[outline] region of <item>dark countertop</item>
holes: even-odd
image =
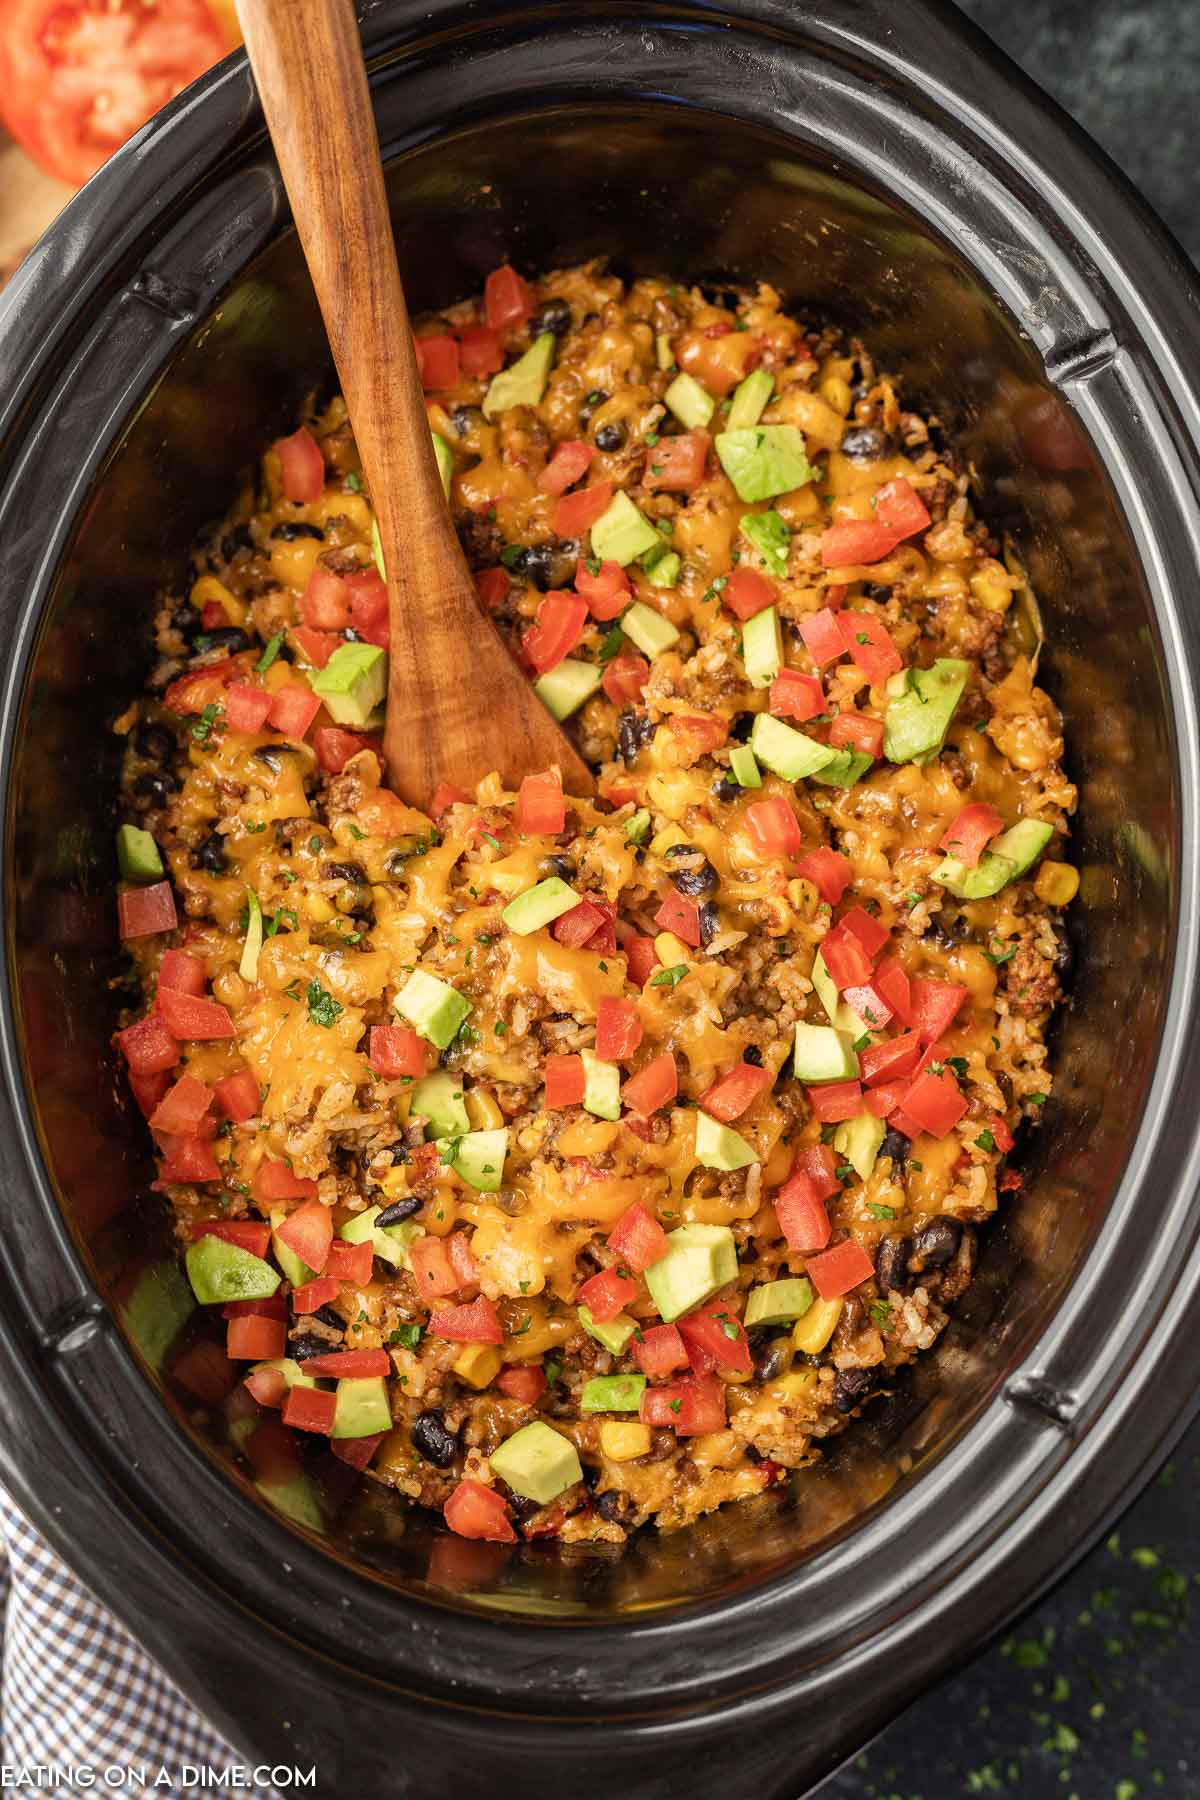
[[[820,1800],[952,1800],[973,1794],[1020,1800],[1190,1800],[1200,1795],[1200,1516],[1194,1498],[1200,1470],[1200,1428],[1197,1424],[1162,1473],[1128,1512],[1116,1532],[1003,1640],[908,1710],[862,1756],[819,1789]],[[1200,60],[1200,0],[959,0],[964,10],[1091,133],[1149,199],[1194,259],[1200,261],[1200,172],[1195,145],[1195,89]]]

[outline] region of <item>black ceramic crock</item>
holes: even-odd
[[[465,1546],[318,1460],[254,1491],[171,1375],[187,1331],[139,1126],[121,1096],[108,1043],[122,970],[113,930],[114,717],[142,679],[154,589],[182,577],[192,534],[223,510],[262,446],[330,379],[326,351],[244,61],[233,57],[136,138],[65,211],[0,302],[0,598],[6,659],[2,743],[5,814],[4,1227],[0,1237],[0,1473],[55,1547],[250,1758],[318,1766],[320,1792],[433,1796],[450,1783],[482,1796],[797,1796],[1051,1581],[1127,1500],[1187,1418],[1197,1378],[1196,861],[1200,430],[1195,277],[1112,168],[956,14],[928,0],[579,1],[571,6],[371,0],[364,26],[406,280],[417,308],[464,296],[502,259],[533,268],[609,253],[619,267],[703,279],[763,276],[799,310],[858,330],[972,461],[986,515],[1029,564],[1047,615],[1044,677],[1063,706],[1079,802],[1072,1000],[1057,1034],[1055,1094],[1021,1160],[1025,1183],[985,1242],[980,1277],[934,1357],[791,1490],[615,1553]]]

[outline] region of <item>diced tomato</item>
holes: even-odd
[[[512,581],[507,571],[501,565],[476,572],[474,578],[480,600],[487,610],[494,611],[506,598],[512,587]]]
[[[200,713],[209,704],[224,704],[226,685],[247,673],[250,658],[244,654],[212,663],[183,675],[169,685],[163,696],[164,704],[172,710],[182,714]]]
[[[304,1372],[319,1378],[350,1379],[384,1377],[391,1375],[391,1361],[387,1351],[381,1348],[334,1351],[328,1354],[307,1359]]]
[[[248,1068],[214,1082],[213,1091],[217,1104],[224,1115],[235,1121],[241,1122],[257,1116],[261,1109],[261,1094],[258,1081]]]
[[[711,441],[709,433],[703,430],[694,430],[678,436],[661,438],[658,443],[647,450],[643,481],[647,491],[692,492],[704,479],[706,463]]]
[[[918,1034],[911,1030],[879,1044],[869,1046],[858,1052],[861,1077],[869,1088],[886,1082],[890,1083],[912,1073],[916,1066],[920,1053]]]
[[[368,1467],[385,1434],[379,1433],[359,1438],[336,1438],[331,1440],[329,1448],[335,1457],[360,1472]]]
[[[445,333],[414,338],[421,381],[424,390],[450,389],[458,384],[460,377],[460,351],[458,342],[450,335]]]
[[[580,537],[607,509],[613,497],[614,489],[613,483],[602,480],[564,496],[557,501],[551,517],[551,526],[557,536],[568,539]]]
[[[922,1127],[905,1113],[902,1105],[898,1105],[887,1117],[888,1128],[893,1128],[907,1137],[914,1140],[922,1133]]]
[[[607,913],[589,900],[585,899],[567,913],[561,915],[552,925],[552,934],[556,940],[572,948],[579,948],[588,943],[607,922]]]
[[[895,532],[871,520],[852,520],[835,524],[824,531],[821,541],[821,561],[825,568],[843,568],[854,565],[872,564],[888,556],[900,540]]]
[[[642,1042],[643,1026],[635,1001],[603,995],[597,1005],[595,1053],[602,1061],[619,1062],[631,1056]]]
[[[325,1273],[331,1278],[339,1282],[347,1282],[359,1287],[365,1286],[371,1280],[374,1256],[373,1245],[370,1239],[352,1244],[336,1238],[330,1246],[328,1260],[325,1265]]]
[[[499,1343],[503,1341],[503,1331],[492,1300],[482,1295],[471,1303],[433,1313],[430,1318],[429,1329],[432,1334],[449,1341]],[[426,1241],[418,1238],[417,1243]]]
[[[334,632],[344,631],[351,623],[350,605],[351,591],[346,581],[339,575],[317,564],[313,569],[304,592],[299,601],[299,610],[305,625],[318,630]]]
[[[164,1183],[206,1182],[221,1179],[221,1170],[212,1151],[210,1141],[201,1135],[172,1137],[160,1167],[159,1178]]]
[[[273,696],[268,722],[283,735],[295,741],[302,741],[321,707],[321,701],[306,684],[288,683],[276,690]]]
[[[316,1199],[304,1203],[277,1227],[277,1234],[281,1242],[294,1252],[315,1274],[320,1274],[326,1266],[333,1235],[332,1211]]]
[[[803,1173],[792,1174],[786,1183],[775,1194],[774,1203],[778,1224],[790,1248],[805,1254],[823,1249],[830,1239],[831,1227],[824,1201],[817,1193],[811,1177]]]
[[[301,427],[294,434],[276,441],[274,448],[280,460],[283,493],[289,501],[299,504],[313,504],[321,499],[324,489],[325,476],[324,459],[315,439],[306,427]]]
[[[177,1041],[168,1030],[164,1020],[158,1014],[152,1014],[116,1034],[115,1041],[126,1060],[132,1075],[144,1077],[166,1071],[175,1066],[181,1059]]]
[[[556,667],[578,644],[587,620],[587,605],[580,595],[564,590],[550,590],[539,604],[535,624],[524,633],[522,640],[523,653],[534,673],[540,675]]]
[[[684,1382],[677,1382],[645,1388],[641,1397],[639,1416],[642,1422],[654,1428],[675,1427],[682,1411]],[[685,1360],[681,1366],[686,1366],[686,1349],[679,1338]]]
[[[822,899],[832,905],[839,903],[853,878],[849,859],[830,849],[822,847],[806,853],[796,864],[797,874],[814,883]]]
[[[565,802],[560,778],[556,770],[524,776],[518,792],[516,818],[518,829],[528,835],[557,835],[565,829]]]
[[[221,602],[215,600],[204,603],[201,614],[201,622],[204,632],[210,632],[227,627],[230,623],[229,616]]]
[[[724,1429],[726,1422],[726,1388],[717,1375],[713,1374],[682,1381],[679,1385],[682,1391],[682,1407],[674,1422],[677,1437],[703,1435]]]
[[[699,907],[696,903],[675,892],[670,892],[663,901],[654,916],[655,923],[664,931],[674,932],[686,945],[698,948],[702,941]]]
[[[171,1368],[172,1377],[205,1405],[218,1406],[229,1392],[235,1381],[237,1372],[219,1345],[208,1339],[198,1339],[177,1356]]]
[[[337,634],[318,631],[304,627],[292,627],[292,634],[307,662],[314,668],[321,669],[325,667],[342,640]]]
[[[247,734],[257,732],[263,729],[271,708],[272,697],[266,690],[243,683],[231,683],[225,691],[225,709],[226,721],[231,730]]]
[[[480,1276],[480,1269],[471,1249],[470,1238],[473,1234],[466,1231],[453,1231],[445,1241],[451,1265],[458,1279],[460,1290],[478,1283]]]
[[[864,1091],[864,1104],[867,1111],[879,1118],[890,1119],[901,1105],[911,1083],[911,1076],[905,1076],[895,1080],[885,1081]]]
[[[591,1277],[580,1286],[577,1293],[578,1304],[587,1306],[596,1321],[602,1323],[613,1320],[638,1293],[638,1283],[611,1267]]]
[[[806,1272],[821,1299],[831,1299],[843,1295],[874,1274],[874,1265],[866,1250],[858,1243],[849,1239],[817,1256],[806,1259]]]
[[[159,969],[157,985],[159,990],[167,989],[194,996],[203,996],[206,984],[206,973],[204,965],[199,959],[181,949],[168,949],[163,955]]]
[[[652,938],[638,934],[627,938],[622,945],[627,961],[628,980],[639,988],[643,988],[658,965],[658,955]]]
[[[503,365],[503,353],[496,331],[485,326],[469,325],[461,327],[458,333],[461,371],[465,375],[475,377],[486,377],[498,372]]]
[[[587,602],[593,618],[600,622],[607,622],[618,616],[630,602],[632,595],[629,579],[621,565],[612,559],[601,563],[595,575],[591,574],[585,562],[581,560],[577,563],[574,581],[575,589]]]
[[[139,1108],[147,1119],[157,1108],[169,1086],[169,1075],[165,1070],[143,1075],[136,1073],[131,1069],[128,1074],[129,1085]]]
[[[946,1068],[940,1075],[927,1068],[917,1076],[904,1097],[902,1110],[920,1129],[937,1138],[945,1137],[966,1113],[968,1104],[953,1074]]]
[[[178,922],[171,884],[165,880],[144,887],[128,889],[118,895],[119,934],[122,940],[174,930]]]
[[[549,1110],[582,1103],[585,1089],[585,1072],[581,1057],[577,1054],[565,1055],[552,1055],[547,1058],[544,1073],[545,1096],[543,1105]]]
[[[1004,818],[996,808],[986,803],[972,803],[961,810],[939,840],[939,847],[969,867],[976,867],[985,847],[1004,827]]]
[[[1006,1119],[1000,1115],[992,1115],[988,1121],[997,1150],[1003,1154],[1013,1150],[1015,1143],[1015,1139]]]
[[[726,743],[729,734],[728,721],[714,714],[689,713],[671,714],[668,723],[673,733],[686,747],[688,759],[687,766]]]
[[[674,1055],[668,1051],[653,1059],[625,1083],[622,1092],[623,1101],[630,1110],[644,1118],[648,1118],[655,1112],[675,1099],[678,1092],[678,1078]]]
[[[156,1006],[172,1035],[181,1040],[213,1040],[230,1038],[235,1035],[233,1023],[227,1007],[211,999],[160,987],[156,995]]]
[[[931,522],[931,517],[923,501],[906,478],[901,476],[892,479],[877,490],[873,500],[874,515],[877,522],[895,535],[899,542],[927,528]]]
[[[269,1297],[228,1302],[223,1305],[221,1317],[226,1321],[246,1317],[265,1317],[269,1319],[286,1321],[288,1314],[288,1300],[281,1289]]]
[[[857,1079],[814,1086],[807,1086],[805,1092],[814,1115],[823,1122],[840,1122],[853,1117],[862,1110],[862,1093],[861,1084]]]
[[[876,615],[857,611],[845,611],[836,615],[846,653],[874,686],[879,686],[905,666],[889,632]]]
[[[606,665],[602,678],[602,687],[606,695],[616,706],[621,707],[641,699],[650,672],[648,660],[627,647]]]
[[[721,595],[722,602],[741,621],[746,621],[776,602],[778,595],[774,583],[757,570],[747,565],[740,565],[730,573]]]
[[[368,1060],[373,1071],[388,1081],[406,1077],[421,1078],[427,1071],[427,1052],[424,1042],[414,1030],[406,1026],[379,1025],[370,1027]]]
[[[271,1229],[268,1224],[254,1220],[208,1220],[194,1223],[191,1228],[191,1236],[197,1240],[205,1236],[213,1236],[239,1247],[260,1258],[265,1258],[269,1248]]]
[[[460,1481],[446,1502],[443,1511],[447,1527],[461,1537],[507,1543],[515,1542],[517,1535],[509,1519],[505,1503],[500,1495],[477,1480],[465,1479]]]
[[[495,332],[509,332],[523,324],[532,314],[534,307],[533,293],[529,285],[510,265],[503,265],[490,273],[486,278],[484,290],[484,303],[487,326]]]
[[[912,1007],[910,978],[896,957],[888,957],[879,963],[872,980],[881,995],[891,1007],[894,1014],[907,1026],[914,1023]]]
[[[963,985],[928,977],[916,977],[911,980],[911,1023],[915,1026],[922,1041],[928,1043],[935,1041],[950,1027],[968,993],[968,989]]]
[[[286,1340],[286,1324],[282,1321],[260,1316],[246,1316],[231,1320],[227,1330],[226,1353],[231,1360],[261,1361],[281,1357],[285,1354]]]
[[[715,1369],[727,1369],[736,1373],[750,1373],[753,1366],[751,1354],[745,1330],[740,1319],[723,1303],[715,1302],[678,1320],[678,1328],[688,1352],[689,1362],[696,1374],[704,1375]]]
[[[530,1406],[535,1404],[547,1387],[547,1379],[543,1368],[539,1365],[514,1365],[503,1368],[493,1385],[505,1394]]]
[[[543,492],[555,496],[560,496],[586,473],[594,458],[595,451],[592,445],[580,440],[559,442],[552,457],[538,477],[538,486]]]
[[[771,684],[769,691],[769,710],[775,717],[795,719],[802,722],[814,719],[826,711],[827,705],[824,689],[818,678],[784,668]]]
[[[344,582],[350,597],[350,624],[363,636],[387,621],[389,610],[387,587],[373,564],[344,576]],[[386,634],[382,640],[373,636],[370,641],[379,643],[381,647],[387,647]]]
[[[251,1184],[254,1200],[261,1202],[272,1202],[281,1200],[317,1198],[318,1184],[314,1179],[297,1178],[285,1162],[264,1158],[255,1171]]]
[[[818,1143],[797,1151],[788,1180],[799,1174],[806,1174],[811,1181],[819,1198],[826,1199],[841,1191],[841,1183],[836,1172],[839,1162],[828,1145]]]
[[[339,1283],[331,1276],[320,1276],[294,1288],[291,1297],[292,1308],[296,1314],[313,1314],[336,1298],[339,1290]]]
[[[821,944],[821,954],[831,977],[839,991],[862,984],[871,978],[872,962],[858,938],[840,924],[829,930]]]
[[[890,935],[888,929],[862,907],[857,905],[847,910],[839,922],[839,928],[844,931],[853,934],[869,957],[874,960],[888,943]]]
[[[643,1327],[640,1339],[635,1339],[631,1347],[632,1354],[642,1372],[652,1379],[658,1379],[688,1366],[688,1352],[677,1326],[672,1324]]]
[[[459,1277],[453,1266],[444,1240],[427,1234],[413,1243],[409,1249],[409,1257],[418,1292],[426,1301],[447,1297],[457,1291],[460,1285]]]
[[[620,1217],[610,1231],[607,1245],[634,1273],[640,1273],[667,1253],[669,1247],[664,1229],[644,1206],[635,1202]]]
[[[773,1079],[768,1070],[747,1062],[741,1062],[709,1088],[700,1098],[698,1103],[702,1110],[723,1122],[730,1123],[741,1116],[756,1099],[771,1088]]]
[[[336,1410],[336,1395],[333,1391],[294,1385],[289,1390],[282,1409],[282,1422],[291,1428],[326,1436],[332,1432]]]
[[[873,982],[849,987],[843,990],[843,996],[849,1005],[862,1019],[870,1031],[882,1030],[892,1019],[892,1010],[882,998]]]
[[[884,721],[852,711],[846,711],[839,714],[831,723],[829,735],[830,747],[848,749],[877,758],[881,754],[884,735]]]
[[[799,621],[799,631],[807,649],[815,664],[820,668],[841,658],[845,653],[845,647],[838,624],[838,615],[827,607]]]
[[[381,739],[367,734],[352,732],[337,726],[322,726],[313,733],[313,745],[319,766],[326,772],[336,774],[341,772],[352,757],[368,749],[380,754],[382,749]]]
[[[440,818],[453,804],[470,803],[471,797],[467,791],[451,783],[439,782],[434,792],[430,805],[430,814],[435,820]]]
[[[189,1136],[195,1134],[202,1120],[212,1106],[213,1092],[207,1085],[186,1071],[172,1086],[150,1119],[150,1130],[175,1135]]]
[[[789,856],[802,848],[803,840],[795,814],[786,799],[779,795],[774,795],[764,800],[752,803],[746,807],[746,821],[759,849],[771,856]]]

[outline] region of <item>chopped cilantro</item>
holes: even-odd
[[[306,994],[310,1022],[324,1028],[330,1028],[344,1009],[328,991],[323,988],[317,980],[313,979],[308,983]]]
[[[1016,953],[1017,944],[1011,943],[998,950],[990,949],[986,952],[987,960],[995,966],[1001,965],[1008,961]]]
[[[650,985],[675,987],[687,975],[689,965],[685,963],[656,971],[651,977]]]
[[[554,1384],[558,1379],[561,1372],[562,1364],[558,1359],[550,1358],[544,1362],[543,1369],[548,1386]]]
[[[198,719],[190,727],[192,739],[200,745],[207,744],[214,725],[222,712],[221,706],[214,702],[210,702],[204,708]]]
[[[481,833],[483,839],[498,851],[502,851],[502,846],[499,840],[492,834],[486,831]]]
[[[322,847],[322,839],[318,836],[313,835],[308,842],[308,850],[314,855],[320,854]]]
[[[366,834],[354,824],[350,822],[349,830],[353,838],[359,841],[365,840]]]
[[[389,1342],[397,1342],[410,1351],[415,1351],[420,1343],[423,1333],[422,1327],[414,1322],[401,1325],[390,1334]]]
[[[1037,1092],[1026,1096],[1027,1100],[1033,1105],[1040,1106],[1044,1104],[1048,1097],[1045,1093]]]
[[[893,1220],[896,1216],[895,1209],[879,1203],[869,1202],[868,1209],[874,1218],[881,1220]]]
[[[871,1305],[869,1309],[872,1318],[881,1330],[889,1328],[891,1321],[891,1314],[890,1307],[883,1303],[878,1302]]]
[[[992,1152],[995,1148],[995,1139],[992,1130],[985,1128],[974,1141],[975,1146],[986,1152]]]

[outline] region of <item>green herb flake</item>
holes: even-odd
[[[277,658],[284,643],[285,633],[281,630],[267,642],[261,655],[255,666],[255,673],[265,673]]]
[[[191,725],[190,734],[194,741],[202,746],[207,744],[213,728],[221,714],[222,709],[216,702],[210,702],[204,708],[198,719]]]
[[[415,1351],[420,1343],[423,1333],[422,1327],[414,1323],[401,1325],[390,1334],[389,1342],[397,1342],[410,1351]]]
[[[995,1148],[995,1139],[991,1130],[985,1128],[974,1141],[975,1145],[982,1150],[991,1153]]]
[[[675,987],[688,974],[689,964],[684,963],[658,970],[651,976],[650,985]]]
[[[311,854],[316,855],[320,854],[322,849],[322,839],[318,836],[312,836],[308,842],[308,848]]]
[[[492,834],[488,832],[481,832],[481,836],[485,842],[489,844],[498,851],[502,851],[502,846],[500,840]]]
[[[348,490],[353,493],[363,493],[363,484],[361,478],[357,472],[351,472],[345,478],[345,485]]]
[[[306,994],[309,1019],[313,1024],[330,1029],[344,1009],[342,1005],[314,979],[308,983]]]
[[[874,1218],[881,1220],[893,1220],[896,1216],[895,1210],[889,1206],[873,1202],[868,1202],[868,1209]]]

